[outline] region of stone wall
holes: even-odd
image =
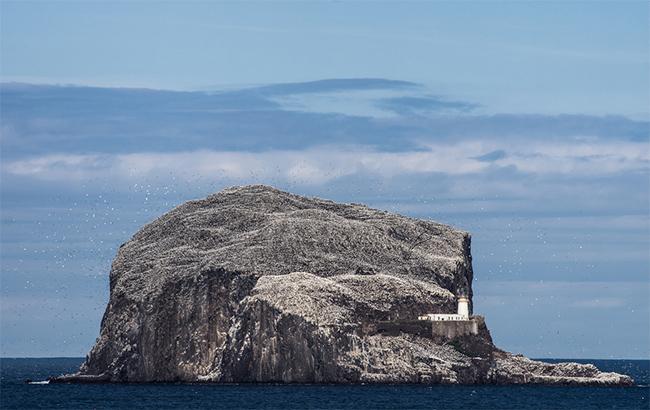
[[[432,322],[432,335],[434,339],[438,338],[453,339],[460,336],[469,335],[478,335],[478,324],[476,320],[471,319],[464,321],[440,321]]]

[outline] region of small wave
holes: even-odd
[[[42,385],[49,384],[49,380],[44,380],[46,381],[30,381],[28,384]]]

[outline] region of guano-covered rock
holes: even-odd
[[[51,378],[55,382],[124,382],[195,381],[216,382],[440,383],[521,383],[623,385],[633,383],[628,376],[601,372],[592,365],[539,363],[495,348],[483,318],[475,317],[479,324],[479,334],[441,340],[412,332],[378,333],[376,324],[412,320],[420,314],[454,312],[458,294],[472,297],[472,266],[469,234],[442,224],[397,215],[356,204],[341,204],[321,199],[300,197],[264,185],[228,188],[205,199],[185,203],[142,228],[120,248],[110,271],[110,299],[102,320],[100,336],[77,374]]]

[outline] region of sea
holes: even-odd
[[[0,358],[0,409],[239,409],[464,409],[650,409],[650,360],[602,360],[540,359],[549,362],[572,361],[594,364],[603,371],[613,371],[630,375],[635,379],[637,385],[630,387],[570,387],[548,386],[475,386],[469,385],[449,386],[401,385],[321,385],[231,384],[227,385],[174,383],[162,384],[53,384],[38,383],[49,376],[75,372],[83,358]],[[35,382],[31,384],[25,383],[28,379]]]

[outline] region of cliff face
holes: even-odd
[[[262,185],[230,188],[203,200],[187,202],[141,229],[130,241],[121,246],[110,273],[110,300],[102,320],[100,337],[77,374],[52,379],[55,381],[102,381],[125,382],[168,381],[259,382],[364,382],[630,384],[628,376],[599,372],[594,366],[573,364],[549,365],[510,355],[494,347],[488,330],[481,318],[479,334],[443,341],[405,333],[389,336],[374,332],[376,322],[410,320],[423,313],[454,312],[458,293],[472,296],[472,270],[469,234],[444,225],[400,216],[354,204],[340,204],[319,199],[300,197]]]

